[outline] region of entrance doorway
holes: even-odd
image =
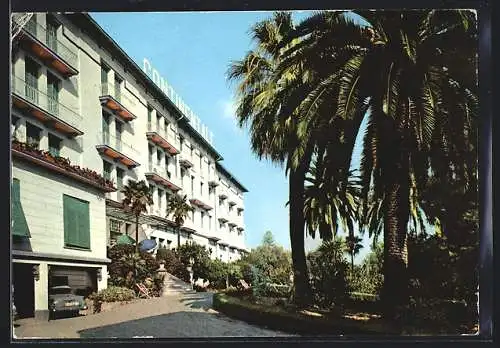
[[[13,263],[13,274],[14,296],[14,302],[17,312],[19,318],[25,318],[34,317],[34,299],[35,293],[34,289],[33,264]]]

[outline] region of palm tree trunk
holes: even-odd
[[[353,277],[354,273],[354,252],[351,252],[351,274]]]
[[[289,201],[290,235],[292,254],[292,258],[294,277],[294,302],[300,305],[305,305],[310,303],[312,297],[307,268],[304,246],[304,216],[303,212],[304,200],[304,179],[305,173],[298,170],[290,169],[289,185],[290,197]]]
[[[384,283],[382,291],[382,300],[384,304],[384,316],[393,320],[398,312],[398,308],[407,304],[408,300],[408,278],[407,269],[408,261],[407,238],[407,228],[409,212],[409,185],[408,172],[405,174],[401,172],[394,174],[395,181],[390,185],[387,195],[384,223]]]
[[[181,241],[180,243],[180,226],[177,226],[177,251],[179,251],[180,245]]]
[[[135,235],[136,247],[136,253],[140,252],[139,251],[139,243],[138,239],[139,229],[139,215],[136,215],[136,225],[135,223],[136,231]]]

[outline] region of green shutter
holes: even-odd
[[[90,249],[90,225],[89,206],[87,202],[79,202],[79,240],[80,246],[84,248]]]
[[[12,235],[19,237],[29,238],[31,237],[25,215],[22,206],[20,198],[20,181],[17,179],[13,179],[11,199],[12,221]]]
[[[88,203],[72,197],[64,195],[63,197],[64,211],[64,233],[65,245],[83,248],[90,249],[90,220]]]

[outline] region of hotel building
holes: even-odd
[[[11,81],[12,186],[11,194],[13,281],[16,305],[21,316],[47,317],[48,311],[48,290],[51,285],[68,284],[78,293],[86,294],[107,287],[107,265],[106,248],[125,234],[135,239],[135,219],[121,204],[123,196],[120,190],[130,180],[145,180],[150,187],[154,203],[140,219],[140,239],[155,239],[159,246],[176,248],[177,235],[172,222],[166,215],[168,197],[176,192],[186,196],[194,209],[181,229],[181,243],[192,241],[207,246],[213,257],[227,261],[236,260],[245,252],[244,195],[247,190],[221,163],[222,157],[207,137],[202,135],[192,121],[113,40],[88,14],[54,14],[36,13],[13,41]]]

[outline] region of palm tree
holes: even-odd
[[[260,159],[265,158],[279,164],[285,164],[289,180],[290,235],[294,270],[294,298],[297,303],[302,304],[311,301],[311,291],[308,279],[306,260],[304,248],[304,220],[303,209],[305,176],[313,151],[310,134],[298,128],[298,117],[293,112],[307,90],[300,67],[296,65],[280,71],[276,70],[281,58],[282,40],[293,28],[290,13],[276,12],[272,18],[256,24],[251,32],[258,46],[240,61],[233,62],[228,71],[228,79],[239,82],[237,90],[238,97],[236,114],[241,128],[250,122],[251,147]],[[293,46],[294,42],[290,42],[288,46]]]
[[[354,259],[355,255],[357,255],[363,247],[361,243],[362,239],[359,237],[352,234],[351,234],[345,237],[346,250],[349,254],[351,258],[351,275],[353,275],[354,269]]]
[[[315,61],[317,56],[331,57],[332,62],[320,75],[320,81],[307,98],[302,101],[300,109],[307,110],[331,103],[332,95],[337,99],[337,107],[330,111],[331,122],[340,121],[342,143],[346,145],[339,153],[341,158],[350,157],[355,138],[365,117],[368,123],[364,136],[361,166],[363,214],[362,224],[382,227],[384,232],[384,287],[382,295],[385,300],[388,317],[394,315],[396,307],[407,302],[407,232],[410,215],[417,217],[419,210],[414,208],[429,177],[440,177],[444,182],[457,175],[468,182],[472,181],[475,156],[464,155],[474,151],[477,138],[476,59],[476,18],[472,12],[427,10],[420,11],[353,11],[364,20],[363,24],[342,13],[320,12],[298,24],[284,43],[298,40],[302,43],[287,50],[303,56],[305,60]],[[338,135],[333,134],[330,138],[337,142]],[[342,161],[338,167],[346,166]]]
[[[148,186],[144,180],[138,181],[129,180],[126,186],[123,187],[122,192],[124,193],[124,197],[122,203],[126,209],[132,212],[135,216],[135,229],[136,227],[135,239],[136,253],[139,249],[139,218],[141,214],[147,212],[147,207],[153,204],[152,196]]]
[[[172,213],[174,223],[175,223],[177,231],[177,250],[179,250],[180,244],[180,230],[184,223],[185,219],[192,210],[193,212],[193,207],[187,203],[187,195],[182,196],[177,193],[170,196],[168,200],[167,217]]]

